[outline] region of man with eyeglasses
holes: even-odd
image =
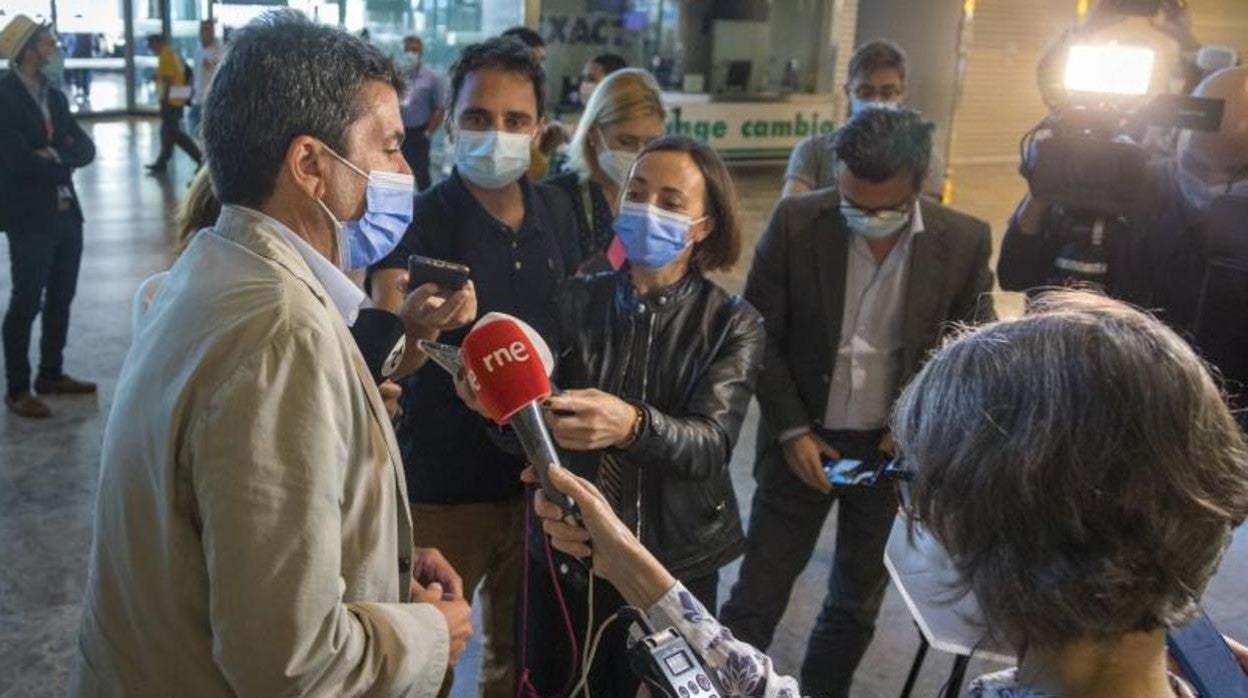
[[[755,476],[757,481],[740,578],[720,616],[741,640],[766,649],[785,609],[794,581],[808,562],[833,502],[839,503],[835,554],[826,598],[813,631],[801,672],[802,689],[814,696],[847,696],[854,670],[870,642],[887,581],[882,554],[897,506],[890,486],[833,485],[828,473],[839,459],[862,460],[862,468],[875,468],[894,451],[886,426],[893,401],[946,329],[957,323],[976,323],[994,319],[989,225],[919,196],[921,180],[929,165],[933,126],[910,109],[870,107],[856,114],[837,133],[832,147],[837,162],[835,188],[780,201],[760,240],[744,295],[763,315],[767,329],[767,353],[758,388],[761,415]]]
[[[886,38],[866,42],[855,51],[849,63],[847,83],[843,87],[849,102],[849,117],[853,116],[871,106],[898,107],[904,103],[906,94],[907,61],[904,49]],[[785,172],[782,193],[784,197],[836,185],[836,159],[833,149],[837,131],[825,134],[810,136],[798,143],[792,152]],[[921,192],[940,199],[943,182],[944,164],[938,153],[932,152],[922,182]]]

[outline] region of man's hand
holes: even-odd
[[[547,422],[557,443],[564,448],[579,451],[591,451],[624,444],[631,436],[637,417],[637,410],[633,405],[611,394],[595,389],[569,390],[548,399],[545,406],[550,409],[545,414]]]
[[[447,626],[449,639],[448,666],[453,667],[458,661],[472,634],[471,607],[464,598],[450,598],[439,583],[435,582],[425,587],[413,582],[412,602],[417,603],[428,603],[438,609],[444,616]]]
[[[45,146],[45,147],[35,150],[34,155],[39,158],[48,161],[55,162],[58,160],[58,156],[55,150],[49,146]]]
[[[1077,34],[1088,34],[1097,32],[1123,22],[1127,17],[1117,10],[1117,0],[1101,0],[1086,14],[1083,21],[1076,29]]]
[[[812,432],[807,432],[781,443],[787,465],[791,472],[808,487],[825,494],[831,493],[832,487],[823,469],[824,459],[840,459],[840,453]]]
[[[1186,0],[1163,0],[1160,15],[1149,20],[1152,27],[1175,40],[1179,45],[1180,49],[1185,52],[1192,52],[1200,49],[1200,43],[1196,38],[1193,31],[1191,17]]]
[[[412,580],[425,588],[437,583],[447,596],[453,599],[462,599],[464,595],[462,579],[452,566],[436,548],[416,548],[413,555],[412,570]]]
[[[897,458],[897,444],[890,429],[884,433],[877,447],[877,450],[890,458]]]
[[[378,387],[388,415],[392,420],[397,414],[399,409],[398,401],[401,395],[402,391],[401,387],[390,380],[385,380]]]
[[[1039,234],[1043,232],[1043,218],[1049,207],[1048,202],[1034,197],[1028,192],[1015,215],[1018,230],[1023,234],[1030,236]]]
[[[408,327],[423,331],[429,338],[433,338],[439,332],[460,328],[475,320],[477,313],[477,299],[475,293],[475,287],[470,279],[460,291],[450,293],[435,284],[429,283],[421,285],[407,294],[398,313]],[[402,273],[395,281],[401,291],[406,289],[408,284],[408,274]]]

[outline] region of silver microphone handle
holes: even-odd
[[[528,462],[536,469],[543,492],[546,498],[570,513],[574,510],[574,502],[570,497],[554,488],[550,481],[548,469],[552,467],[561,467],[559,457],[537,400],[527,404],[511,417],[509,423],[518,436]]]

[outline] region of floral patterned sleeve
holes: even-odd
[[[801,694],[796,680],[791,677],[778,675],[774,670],[770,658],[753,646],[735,639],[727,628],[723,627],[681,583],[677,582],[646,614],[649,621],[656,630],[672,627],[676,628],[694,650],[700,653],[709,671],[714,674],[726,698],[799,698]]]

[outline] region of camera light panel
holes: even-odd
[[[1063,85],[1070,91],[1116,95],[1143,95],[1148,93],[1156,52],[1148,48],[1112,45],[1074,45],[1068,51]]]

